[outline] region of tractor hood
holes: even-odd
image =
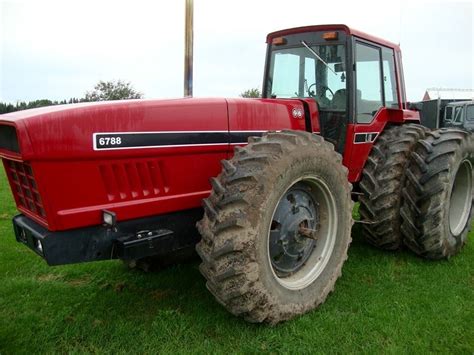
[[[303,102],[299,100],[249,99],[203,99],[185,98],[169,100],[131,100],[54,106],[11,113],[0,116],[0,155],[12,157],[12,151],[23,160],[85,159],[103,157],[135,156],[145,153],[148,149],[179,147],[194,145],[227,145],[230,152],[231,144],[246,143],[248,136],[270,130],[293,129],[305,129]],[[124,149],[131,150],[126,155]]]

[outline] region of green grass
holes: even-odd
[[[35,253],[15,242],[10,219],[16,212],[2,168],[0,175],[0,353],[74,352],[126,353],[133,352],[196,353],[275,352],[298,353],[306,352],[331,353],[361,352],[368,353],[424,353],[429,352],[474,353],[474,238],[458,256],[448,261],[436,262],[425,261],[406,252],[388,253],[371,248],[362,242],[357,227],[353,232],[354,239],[342,277],[337,283],[335,291],[319,309],[297,319],[273,327],[249,324],[229,314],[217,304],[206,290],[196,264],[181,265],[158,273],[145,274],[128,270],[118,261],[111,261],[49,268]]]

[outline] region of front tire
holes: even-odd
[[[439,259],[448,258],[458,253],[466,242],[471,223],[473,210],[472,206],[473,192],[472,169],[473,144],[469,133],[460,130],[450,129],[441,129],[431,133],[423,140],[419,141],[412,156],[407,172],[407,183],[404,192],[404,202],[401,213],[403,219],[402,230],[405,244],[416,254],[429,259]]]
[[[213,189],[210,197],[203,201],[205,216],[197,225],[203,239],[197,244],[197,250],[203,261],[199,269],[207,280],[207,287],[219,302],[232,313],[252,322],[266,322],[274,324],[311,310],[323,302],[332,290],[347,257],[352,221],[352,204],[346,168],[341,165],[341,156],[321,137],[297,130],[266,134],[261,138],[251,138],[245,148],[237,147],[233,158],[229,161],[223,161],[223,172],[216,178],[211,179]]]

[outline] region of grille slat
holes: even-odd
[[[100,165],[99,168],[103,182],[107,193],[107,197],[109,201],[113,201],[117,199],[118,193],[118,188],[115,181],[114,176],[111,165]]]
[[[17,205],[43,220],[45,220],[46,215],[42,201],[38,190],[36,181],[33,175],[33,171],[29,163],[6,160],[6,168],[7,174],[11,183],[12,191],[16,201]]]
[[[132,163],[129,163],[125,164],[125,169],[127,177],[127,179],[129,182],[130,190],[132,198],[142,197],[143,195],[143,189],[141,188],[141,184],[138,175],[136,164]]]
[[[153,189],[153,184],[150,175],[150,173],[146,166],[146,163],[141,162],[137,162],[137,170],[140,181],[143,191],[144,198],[148,196],[152,193]]]

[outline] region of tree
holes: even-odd
[[[0,114],[2,114],[16,111],[16,110],[15,106],[9,103],[6,103],[0,102]]]
[[[259,89],[257,88],[251,88],[253,89],[249,89],[240,94],[241,97],[246,98],[257,98],[261,97],[261,94]]]
[[[135,90],[132,86],[130,82],[126,82],[121,80],[115,81],[100,81],[95,85],[94,90],[87,92],[83,101],[101,101],[114,100],[135,99],[139,99],[143,97],[142,93]]]

